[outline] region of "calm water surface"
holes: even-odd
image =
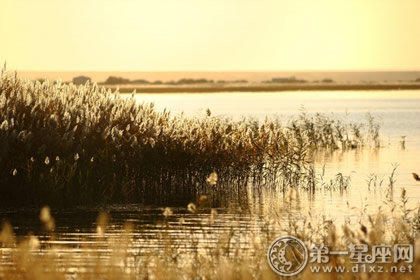
[[[360,209],[366,207],[368,213],[374,213],[386,198],[388,179],[394,165],[398,165],[395,178],[394,198],[398,200],[402,186],[406,189],[411,207],[420,204],[420,184],[412,179],[411,172],[420,172],[420,91],[350,91],[318,92],[249,93],[173,94],[137,94],[135,97],[138,102],[154,102],[157,110],[168,109],[175,114],[183,112],[189,116],[204,116],[207,108],[211,109],[213,115],[231,117],[237,120],[244,116],[262,119],[266,116],[278,117],[285,121],[300,113],[303,106],[308,113],[320,112],[328,114],[333,113],[338,119],[359,121],[363,120],[368,111],[381,123],[381,138],[383,147],[379,150],[369,148],[344,152],[339,151],[328,154],[323,154],[316,157],[316,168],[320,171],[325,167],[325,181],[331,180],[338,172],[351,177],[351,187],[343,193],[336,191],[322,191],[313,196],[309,196],[305,193],[297,194],[289,194],[285,197],[278,194],[266,195],[262,201],[250,199],[250,209],[240,210],[234,205],[228,208],[218,209],[218,215],[212,219],[208,210],[193,215],[184,208],[174,209],[174,215],[166,219],[162,215],[162,210],[158,208],[146,208],[139,205],[111,206],[104,208],[79,208],[62,210],[54,209],[52,214],[55,218],[57,235],[54,243],[68,246],[68,250],[89,250],[90,245],[101,245],[100,240],[95,237],[95,222],[99,211],[105,210],[111,214],[111,222],[106,234],[109,237],[120,234],[125,221],[130,221],[134,227],[132,236],[135,243],[131,253],[135,256],[141,256],[151,250],[164,246],[160,240],[164,238],[170,238],[186,251],[193,249],[191,240],[195,238],[209,244],[215,241],[215,235],[234,229],[239,232],[251,232],[258,229],[260,224],[265,222],[267,210],[285,208],[289,210],[280,213],[286,222],[291,210],[295,218],[310,212],[318,216],[324,215],[328,219],[339,222],[347,218],[357,218]],[[47,242],[39,220],[39,209],[3,209],[0,213],[0,218],[9,220],[20,237],[32,232]],[[368,187],[367,180],[373,174],[377,175],[375,182]],[[300,201],[294,205],[289,204],[289,195],[292,195]],[[401,136],[406,136],[405,150],[400,146]],[[88,265],[88,260],[73,260],[75,266],[81,263]],[[183,226],[178,225],[181,217],[185,219]],[[3,263],[7,264],[7,257],[3,254]],[[105,248],[103,254],[108,254]],[[166,227],[172,225],[170,230]]]

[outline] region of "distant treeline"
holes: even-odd
[[[248,81],[243,79],[235,80],[216,80],[201,78],[200,79],[184,78],[178,80],[162,81],[160,80],[150,81],[143,79],[139,79],[131,80],[126,78],[114,76],[110,76],[103,82],[98,83],[104,85],[120,85],[124,84],[151,85],[188,85],[211,84],[241,84],[248,83]],[[269,84],[293,84],[316,83],[321,83],[325,84],[336,83],[333,79],[327,77],[321,80],[313,80],[311,81],[303,79],[299,79],[294,76],[289,77],[275,77],[270,80],[261,81],[262,83]],[[76,85],[84,84],[87,82],[91,82],[91,78],[84,76],[73,77],[72,83]],[[410,82],[418,83],[420,82],[420,78],[415,79]],[[36,79],[42,83],[45,79]],[[367,83],[365,81],[361,83]]]
[[[143,79],[130,80],[122,77],[110,76],[105,81],[99,84],[109,85],[126,84],[134,84],[157,85],[182,85],[201,84],[224,83],[248,83],[248,80],[234,80],[232,81],[220,80],[216,80],[218,81],[201,78],[199,79],[183,78],[176,81],[173,80],[169,81],[162,81],[158,80],[154,81],[150,81]]]
[[[290,77],[280,77],[272,78],[271,80],[263,81],[263,83],[283,83],[287,84],[306,83],[310,82],[314,83],[318,83],[320,82],[323,83],[334,83],[334,81],[333,80],[329,78],[325,78],[320,81],[318,80],[310,81],[302,79],[298,79],[294,76]]]
[[[187,78],[183,78],[178,80],[164,81],[159,80],[153,81],[149,81],[144,79],[140,79],[132,80],[126,78],[114,76],[109,76],[105,81],[99,84],[108,85],[135,84],[152,85],[184,85],[205,84],[209,84],[240,83],[248,83],[248,80],[214,80],[202,78],[198,79]],[[291,77],[275,77],[270,80],[262,81],[262,83],[283,83],[288,84],[313,82],[314,83],[333,83],[334,81],[329,78],[324,78],[323,80],[309,81],[297,78],[293,76]]]

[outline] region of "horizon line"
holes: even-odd
[[[174,73],[177,72],[186,72],[195,73],[200,72],[217,73],[234,72],[241,73],[239,72],[248,73],[253,73],[276,72],[338,72],[336,73],[343,72],[420,72],[420,68],[418,69],[385,69],[387,70],[382,69],[378,70],[374,69],[361,69],[353,70],[355,69],[343,70],[344,69],[336,70],[304,70],[300,69],[290,70],[38,70],[27,70],[29,69],[22,70],[14,69],[10,70],[6,68],[7,71],[26,72],[122,72],[150,72],[148,73],[157,72],[155,73],[162,72]]]

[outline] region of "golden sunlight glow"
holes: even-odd
[[[160,0],[156,1],[134,0],[71,0],[2,0],[0,11],[0,62],[7,61],[9,68],[24,70],[143,70],[147,71],[184,70],[247,70],[251,71],[264,70],[418,70],[420,66],[420,17],[420,0],[355,0],[351,1],[333,0],[229,0]]]

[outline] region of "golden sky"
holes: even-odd
[[[170,71],[175,70],[194,71],[226,71],[303,70],[420,70],[420,0],[152,0],[0,0],[0,62],[7,61],[8,69],[29,70],[53,70]]]

